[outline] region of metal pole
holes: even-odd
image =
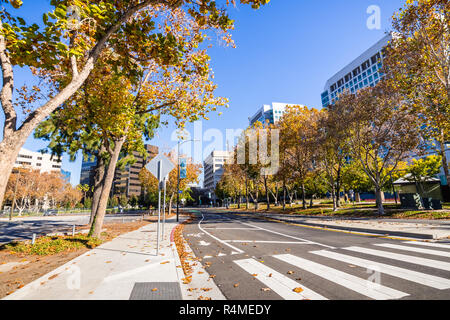
[[[165,222],[166,212],[166,181],[167,181],[165,177],[164,179],[164,190],[163,207],[163,222],[162,235],[162,239],[164,239]]]
[[[158,180],[158,188],[159,192],[158,199],[158,215],[157,234],[157,256],[159,256],[159,250],[160,232],[160,227],[161,209],[161,194],[160,179],[160,175],[162,171],[162,162],[159,162],[158,167],[159,165]]]
[[[176,212],[177,218],[177,222],[179,222],[179,197],[180,179],[180,141],[178,141],[178,145],[177,162],[177,208]]]

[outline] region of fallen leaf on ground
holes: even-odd
[[[294,280],[300,281],[303,279],[300,278],[298,278]]]
[[[257,274],[252,274],[253,277],[257,277],[259,275]]]
[[[240,283],[237,283],[235,284],[234,285],[235,288],[239,287]]]
[[[200,271],[199,270],[198,274],[204,274],[204,272]]]
[[[268,275],[268,277],[272,277],[272,273]]]
[[[295,291],[293,292],[299,293],[303,292],[303,289],[299,287],[292,290]]]
[[[272,290],[269,288],[262,288],[261,291],[268,292]]]
[[[58,277],[59,274],[56,274],[51,276],[47,279],[49,280],[56,279],[54,278]]]
[[[106,262],[107,264],[112,263],[112,261],[108,261]]]
[[[161,264],[167,264],[171,262],[169,261],[164,261],[166,262],[161,262]]]
[[[290,275],[294,274],[294,271],[289,271],[286,273]]]
[[[154,292],[159,291],[157,290],[159,289],[155,288],[151,290]]]
[[[207,292],[213,289],[211,288],[201,288],[202,291]]]

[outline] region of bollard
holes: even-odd
[[[36,235],[37,234],[33,233],[32,240],[32,245],[34,245],[36,240]]]

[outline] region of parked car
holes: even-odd
[[[49,209],[45,211],[44,212],[44,216],[56,216],[58,214],[58,210],[54,209]]]

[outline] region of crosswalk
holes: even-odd
[[[354,246],[343,248],[338,250],[328,249],[308,252],[308,259],[291,254],[281,254],[272,256],[272,261],[260,262],[253,259],[246,259],[233,261],[242,269],[250,274],[271,290],[286,300],[324,300],[328,299],[326,290],[321,290],[321,286],[313,286],[313,290],[304,286],[301,281],[296,281],[276,270],[288,266],[296,268],[347,289],[369,299],[382,300],[400,299],[414,294],[414,292],[405,292],[405,285],[400,288],[395,288],[396,282],[383,283],[373,274],[386,275],[409,282],[415,286],[406,286],[406,288],[416,288],[426,287],[437,290],[446,290],[450,288],[450,262],[444,262],[450,255],[450,246],[445,244],[422,242],[405,241],[401,245],[388,243],[375,244],[369,248]],[[344,270],[339,269],[342,262],[354,268],[356,275],[349,273],[349,267]],[[361,277],[361,271],[369,273],[367,277]],[[302,290],[293,290],[300,287]],[[418,255],[426,255],[426,258]],[[308,286],[312,286],[310,281]]]

